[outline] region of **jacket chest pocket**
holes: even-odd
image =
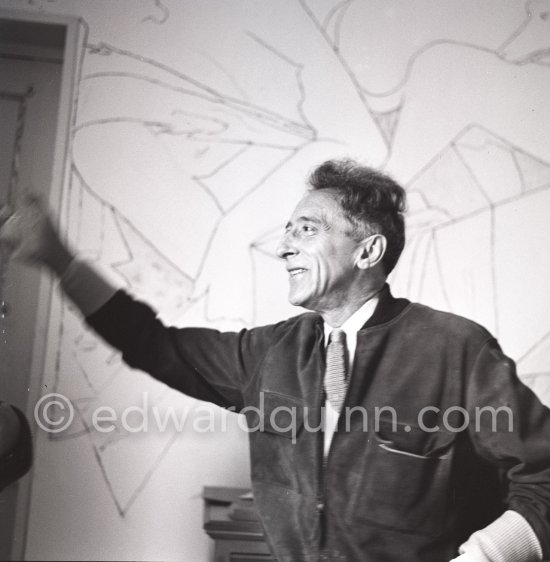
[[[441,534],[447,522],[451,505],[451,478],[454,435],[446,432],[427,433],[418,428],[407,426],[409,430],[402,426],[397,431],[382,422],[369,441],[361,476],[357,483],[357,489],[353,491],[349,514],[350,522],[355,523],[364,520],[398,530],[435,536]]]
[[[258,406],[244,408],[243,412],[246,417],[250,435],[251,457],[251,472],[253,481],[262,481],[293,489],[298,489],[298,481],[296,473],[300,446],[297,441],[302,432],[304,421],[304,400],[270,391],[261,391]]]

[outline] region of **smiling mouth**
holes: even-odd
[[[305,273],[307,270],[303,268],[295,268],[288,270],[288,272],[291,278],[293,278]]]

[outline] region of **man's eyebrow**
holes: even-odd
[[[329,228],[330,225],[324,216],[319,217],[313,216],[301,216],[296,219],[295,223],[303,222],[307,222],[319,225],[325,228]],[[292,227],[293,223],[289,220],[285,226],[285,231]]]
[[[307,222],[311,222],[317,224],[325,224],[326,220],[322,217],[316,217],[302,216],[298,218],[298,221]]]

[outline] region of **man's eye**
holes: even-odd
[[[302,231],[306,234],[310,235],[314,233],[315,232],[315,228],[311,226],[307,225],[303,225],[302,227]]]

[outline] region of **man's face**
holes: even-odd
[[[355,282],[359,271],[355,264],[356,258],[360,252],[360,245],[348,233],[352,226],[344,216],[332,190],[309,191],[299,203],[286,227],[284,235],[277,250],[278,256],[285,260],[289,277],[289,301],[294,305],[301,306],[317,312],[323,312],[334,310],[351,297],[356,287]]]

